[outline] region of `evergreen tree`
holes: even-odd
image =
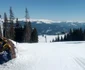
[[[10,36],[9,38],[13,40],[14,40],[15,35],[14,26],[13,19],[14,21],[14,15],[12,9],[12,7],[10,7],[10,12],[9,10],[10,14],[10,26],[9,30]]]
[[[15,41],[19,42],[23,42],[23,36],[24,30],[20,24],[19,23],[18,18],[16,19],[15,32]]]
[[[64,35],[64,41],[67,41],[67,35]]]
[[[4,18],[3,29],[4,33],[3,31],[4,37],[6,37],[7,38],[9,33],[8,32],[8,28],[7,30],[8,26],[8,19],[6,13],[4,13]]]
[[[63,37],[61,35],[61,41],[63,41]]]
[[[36,28],[34,28],[31,35],[31,42],[38,42],[38,34]]]
[[[27,23],[29,19],[30,19],[27,7],[25,10],[25,17]]]
[[[75,29],[71,30],[71,28],[68,34],[64,35],[64,39],[63,37],[61,37],[61,41],[84,41],[85,39],[85,29],[84,32],[81,28],[79,29]],[[59,36],[58,34],[58,37],[52,42],[55,42],[60,41]]]
[[[59,35],[58,33],[58,37],[57,40],[60,41]]]
[[[85,42],[85,29],[84,31],[83,38]]]
[[[81,27],[79,30],[79,36],[80,40],[84,40],[83,37],[83,31]]]
[[[84,39],[84,33],[81,28],[79,29],[73,29],[73,31],[69,30],[71,31],[66,35],[65,34],[64,40],[67,41],[83,41]]]
[[[31,35],[32,31],[31,22],[30,21],[26,23],[25,22],[24,31],[24,42],[30,42],[31,40]]]
[[[69,33],[68,37],[69,35],[69,39],[68,42],[69,40],[72,41],[72,36],[73,30],[71,28]]]
[[[0,37],[2,37],[1,26],[0,27]]]
[[[25,16],[26,20],[24,28],[24,42],[31,42],[31,36],[32,30],[31,23],[32,22],[28,21],[29,17],[27,8],[26,7],[25,13],[26,15]]]
[[[17,28],[21,27],[19,23],[18,18],[16,18],[16,26],[15,24],[16,28]]]
[[[55,42],[54,38],[52,41],[53,42]]]
[[[14,19],[14,15],[12,9],[12,8],[11,6],[9,12],[10,10],[10,22],[12,23]]]

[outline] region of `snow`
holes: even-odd
[[[49,42],[58,37],[58,35],[45,35],[44,36],[40,35],[39,35],[38,39],[39,37],[39,42],[41,42],[45,43],[45,36],[46,36],[47,40],[47,42]],[[61,35],[64,39],[64,35],[66,34],[63,34],[59,35],[60,40],[61,39]]]
[[[3,36],[3,23],[1,17],[0,20],[0,26],[2,34],[2,38]]]
[[[14,59],[2,65],[0,65],[0,70],[85,70],[85,41],[83,41],[77,42],[79,41],[73,42],[60,42],[52,43],[46,42],[48,43],[42,42],[30,44],[28,43],[19,43],[15,44],[17,43],[13,41],[13,42],[16,46],[17,47],[16,50],[17,58]],[[50,38],[55,36],[49,36]]]
[[[55,20],[43,19],[37,19],[31,18],[30,21],[33,22],[37,22],[37,24],[41,24],[41,22],[43,22],[47,24],[58,23],[63,23],[61,22],[70,23],[85,23],[85,21],[79,21],[69,20],[63,21],[59,20]],[[25,21],[25,18],[20,18],[22,19],[17,19],[20,21]],[[15,20],[16,20],[16,19],[15,18]]]
[[[32,19],[31,17],[30,21],[33,22],[37,22],[37,24],[41,24],[42,22],[47,24],[58,23],[63,22],[61,21],[57,21],[46,19]],[[19,19],[19,21],[25,21],[25,18],[21,18],[23,19]]]
[[[30,20],[32,22],[37,22],[37,24],[42,24],[42,22],[47,24],[58,23],[56,24],[64,22],[67,23],[73,23],[71,24],[76,23],[85,23],[85,21],[80,21],[68,20],[64,21],[60,20],[56,20],[44,19],[45,18],[41,19],[37,19],[32,18],[28,19],[28,22]],[[20,18],[17,20],[22,21],[26,21],[26,19],[24,18]],[[2,19],[0,20],[4,22],[4,19]],[[14,19],[14,24],[16,21],[16,19]],[[9,19],[8,18],[8,20],[9,20]]]

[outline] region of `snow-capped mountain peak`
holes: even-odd
[[[55,21],[47,19],[30,19],[31,22],[37,22],[39,24],[40,23],[41,25],[41,22],[48,24],[57,23],[63,22],[61,21]],[[19,19],[19,21],[25,21],[25,17],[24,19]]]
[[[55,20],[43,19],[28,19],[28,22],[30,20],[32,22],[37,22],[39,24],[43,23],[42,22],[47,24],[58,23],[64,22],[67,23],[73,23],[71,24],[76,23],[85,23],[85,21],[74,21],[70,20],[64,21],[60,21],[56,20],[55,22]],[[19,19],[19,21],[26,21],[25,18],[21,18],[23,19]]]

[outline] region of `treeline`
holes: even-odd
[[[18,18],[16,18],[16,22],[13,21],[15,20],[14,14],[12,10],[12,7],[10,7],[9,14],[11,15],[9,16],[9,20],[6,13],[4,13],[3,32],[2,32],[2,29],[0,29],[0,34],[2,36],[12,40],[11,39],[17,41],[17,42],[30,42],[30,43],[33,43],[33,42],[38,42],[38,34],[36,28],[32,28],[30,20],[29,20],[29,14],[28,14],[28,11],[27,8],[25,9],[25,20],[27,20],[24,22],[24,26],[21,25],[21,23],[18,21]],[[2,28],[0,27],[0,28]],[[2,34],[3,33],[3,34]]]
[[[85,41],[85,30],[82,30],[81,28],[79,29],[72,29],[74,30],[70,29],[69,33],[68,33],[63,37],[61,36],[60,38],[58,34],[58,37],[57,37],[51,41],[53,42],[66,41]]]

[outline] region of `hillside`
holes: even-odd
[[[79,42],[75,41],[77,42],[64,42],[48,43],[40,43],[42,42],[38,43],[31,44],[27,43],[17,43],[16,45],[16,42],[14,42],[17,48],[16,50],[17,58],[14,59],[2,65],[0,65],[0,70],[85,70],[85,42]]]
[[[43,19],[32,19],[30,20],[32,24],[32,27],[36,27],[38,31],[39,36],[40,35],[44,34],[53,35],[60,33],[60,34],[63,33],[70,31],[69,30],[74,28],[75,29],[80,28],[85,29],[85,22],[76,22],[72,21],[74,22],[70,21],[63,21],[65,22],[61,21],[55,21]],[[23,26],[25,19],[19,19],[19,20],[22,25]]]
[[[32,27],[35,28],[37,28],[38,34],[41,35],[45,34],[50,35],[63,34],[69,32],[70,29],[75,29],[80,28],[85,29],[85,22],[81,22],[75,21],[76,22],[72,21],[55,21],[44,19],[30,19]],[[25,19],[19,19],[19,23],[23,26],[22,27],[24,26]],[[16,20],[13,21],[16,22]],[[3,20],[2,19],[2,21],[3,21]]]

